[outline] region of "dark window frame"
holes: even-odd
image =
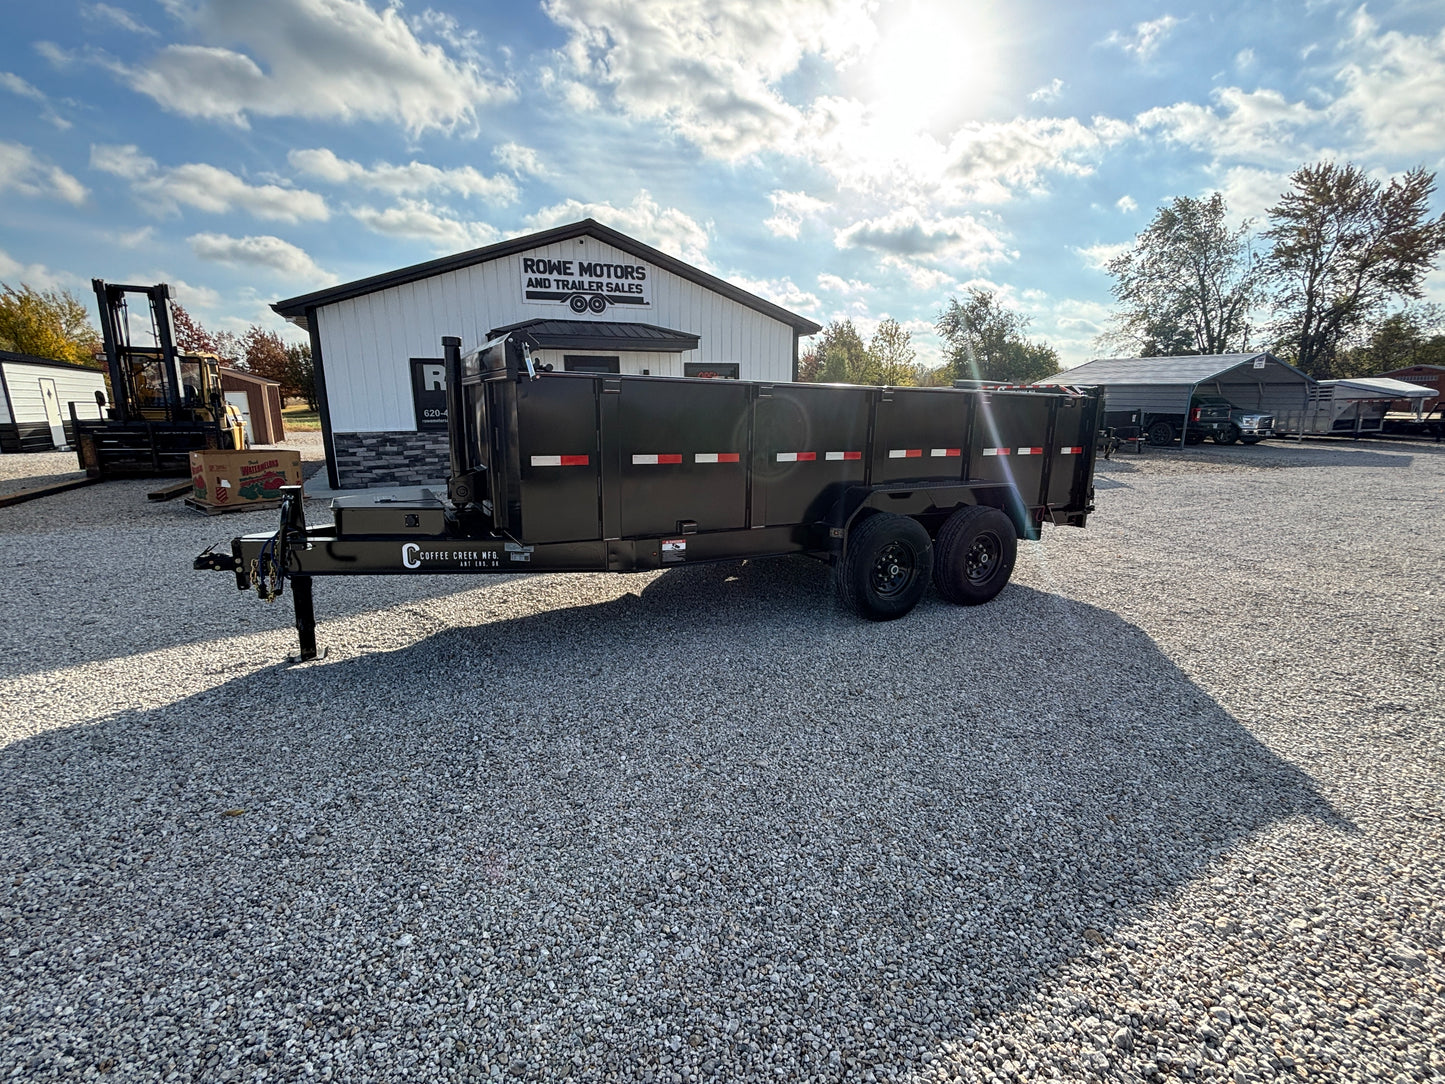
[[[613,375],[620,375],[620,356],[586,355],[568,355],[564,354],[562,359],[564,371],[569,372],[599,373]]]
[[[740,362],[684,362],[684,376],[696,378],[729,379],[740,379]],[[731,370],[730,374],[724,370]]]

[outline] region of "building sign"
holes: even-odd
[[[565,305],[574,314],[603,314],[616,305],[647,306],[651,304],[651,270],[643,264],[610,262],[605,260],[565,259],[525,256],[520,258],[520,276],[524,302]]]
[[[445,367],[442,359],[424,358],[410,358],[416,422],[417,430],[434,429],[447,429],[447,412]]]

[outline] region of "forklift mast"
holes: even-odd
[[[172,294],[167,283],[150,286],[111,284],[93,278],[92,284],[97,298],[103,341],[115,402],[116,419],[123,423],[131,421],[131,414],[139,416],[142,410],[141,393],[136,380],[137,362],[159,370],[161,399],[167,421],[177,421],[177,411],[182,401],[182,381],[175,339],[175,329],[169,302]],[[137,346],[132,343],[128,315],[127,294],[144,295],[148,303],[155,346]]]

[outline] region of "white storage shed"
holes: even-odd
[[[72,443],[71,403],[80,419],[96,419],[104,415],[95,394],[106,392],[105,374],[102,370],[65,362],[0,350],[0,452],[42,451],[68,447]]]
[[[446,476],[445,391],[440,342],[442,335],[459,335],[466,349],[513,330],[529,334],[537,360],[563,370],[682,377],[734,378],[786,382],[796,378],[799,339],[821,330],[816,323],[590,219],[279,302],[272,309],[310,333],[330,483],[337,488],[410,484]]]

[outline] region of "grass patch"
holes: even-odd
[[[321,431],[321,424],[318,411],[308,409],[304,403],[283,407],[283,421],[287,431]]]

